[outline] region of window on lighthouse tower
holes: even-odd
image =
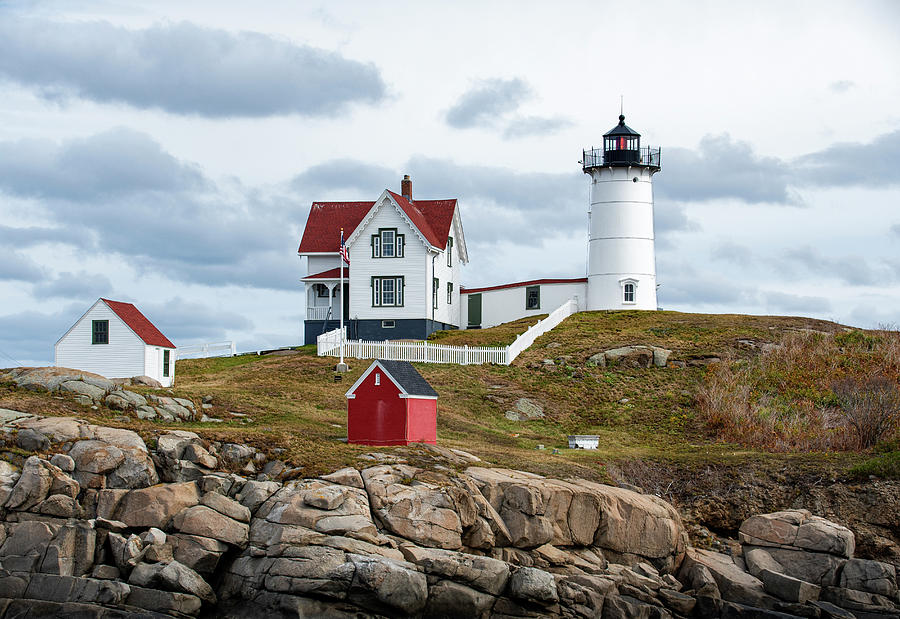
[[[624,284],[623,291],[624,296],[623,301],[626,303],[635,303],[635,285],[629,282]]]

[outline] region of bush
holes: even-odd
[[[876,331],[849,330],[833,335],[817,332],[794,333],[750,359],[723,359],[722,363],[710,367],[698,391],[698,406],[707,427],[723,439],[755,447],[779,451],[797,450],[812,451],[865,449],[891,436],[900,426],[900,394],[897,387],[900,376],[900,332],[883,328]]]
[[[860,448],[866,449],[886,438],[895,430],[900,422],[900,392],[892,381],[883,375],[864,379],[849,378],[838,382],[833,387],[833,391],[843,413],[843,417],[848,426],[854,431]]]
[[[865,462],[850,469],[850,473],[857,477],[865,477],[872,475],[887,479],[900,479],[900,451],[893,451],[887,453],[881,454]]]

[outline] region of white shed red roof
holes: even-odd
[[[123,302],[119,302],[100,298],[130,329],[148,345],[157,346],[173,349],[177,347],[164,335],[132,304]]]

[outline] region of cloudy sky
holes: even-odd
[[[299,344],[306,301],[299,280],[306,268],[295,252],[312,200],[372,199],[410,173],[418,198],[459,198],[471,261],[463,283],[473,287],[548,276],[581,276],[585,273],[588,185],[577,160],[615,124],[623,94],[628,123],[662,151],[662,172],[655,177],[659,303],[668,310],[809,315],[867,327],[900,322],[900,4],[894,2],[487,2],[168,2],[11,0],[0,5],[0,366],[50,363],[54,341],[100,296],[135,302],[177,345],[233,339],[240,351]]]

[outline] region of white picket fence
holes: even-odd
[[[537,338],[549,331],[561,323],[564,319],[573,314],[578,312],[578,305],[576,299],[570,299],[548,315],[548,316],[517,337],[515,341],[508,347],[509,355],[509,362],[515,359],[518,355],[529,347],[535,342]]]
[[[219,357],[234,356],[236,353],[234,341],[223,342],[207,343],[189,346],[178,347],[176,350],[176,359]]]
[[[508,365],[540,336],[555,327],[567,317],[577,312],[577,302],[571,299],[516,338],[512,345],[501,347],[479,347],[436,344],[427,342],[345,340],[343,344],[344,358],[399,360],[412,362],[433,363],[444,363],[464,365],[477,365],[489,363]],[[339,328],[317,336],[317,355],[340,357],[341,340]]]

